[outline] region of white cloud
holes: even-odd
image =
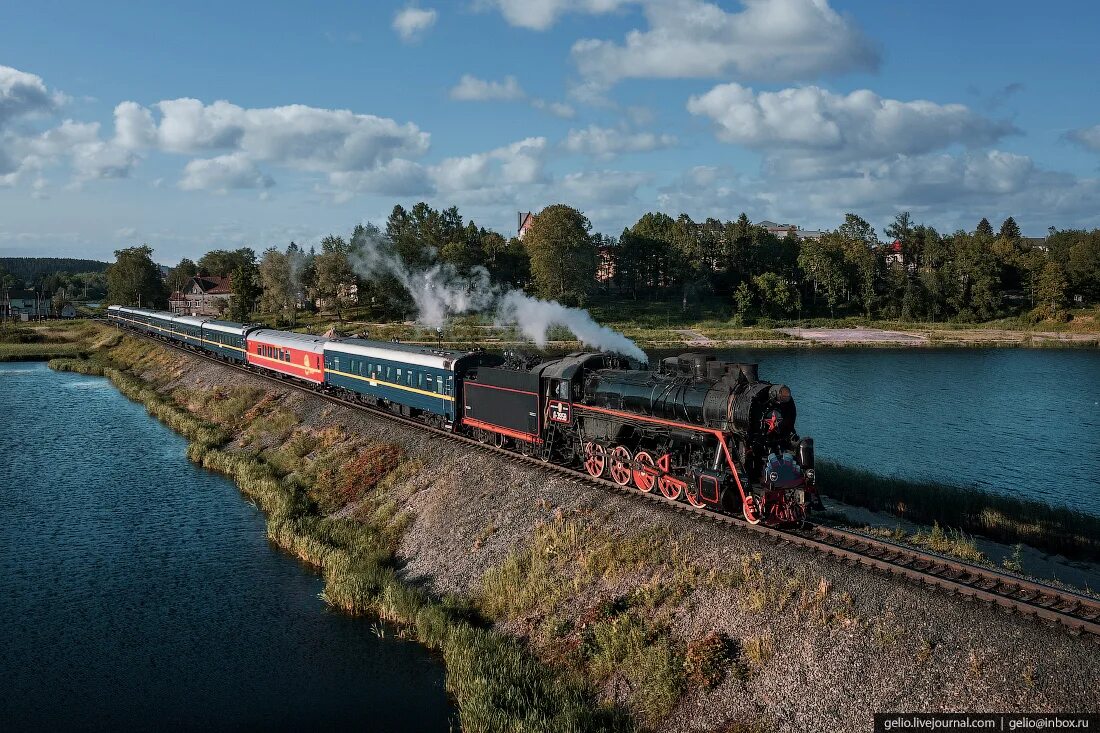
[[[243,108],[223,100],[208,105],[198,100],[185,98],[158,102],[152,110],[128,101],[116,106],[116,144],[134,150],[152,149],[181,154],[222,153],[212,158],[191,161],[180,184],[192,189],[207,184],[217,189],[261,186],[267,178],[256,169],[257,163],[270,163],[298,170],[331,174],[380,170],[399,156],[420,156],[428,150],[429,136],[413,124],[370,115],[297,105],[269,108]]]
[[[41,77],[8,66],[0,65],[0,129],[10,121],[21,117],[55,112],[65,98],[58,93],[49,91]]]
[[[569,12],[590,13],[595,14],[608,13],[638,0],[483,0],[477,5],[483,8],[494,8],[499,10],[506,21],[511,25],[536,30],[545,30],[552,26],[562,14]]]
[[[591,125],[580,130],[571,129],[562,144],[563,148],[572,153],[588,155],[606,159],[622,153],[654,151],[658,149],[671,147],[677,144],[677,137],[667,134],[657,134],[650,132],[640,132],[632,133],[627,131]]]
[[[1094,152],[1100,152],[1100,124],[1091,127],[1072,130],[1065,134],[1066,139]]]
[[[730,75],[765,80],[799,80],[834,73],[877,68],[880,59],[876,48],[855,25],[829,7],[827,0],[744,0],[742,11],[730,14],[717,5],[703,0],[654,0],[644,4],[648,30],[630,30],[621,44],[609,40],[583,39],[575,42],[571,53],[581,75],[599,88],[627,78],[701,78]]]
[[[542,171],[547,140],[543,137],[532,137],[487,152],[458,157],[447,158],[429,169],[430,176],[440,192],[470,191],[512,184],[530,184],[544,180]]]
[[[906,102],[882,98],[868,90],[859,90],[846,95],[838,95],[815,86],[802,87],[759,93],[735,83],[717,85],[705,94],[688,99],[687,109],[693,114],[709,118],[715,122],[719,139],[760,150],[773,157],[781,156],[780,167],[801,156],[814,161],[864,160],[899,155],[921,154],[957,144],[982,147],[1017,131],[1011,124],[988,119],[959,104],[942,105],[922,100]]]
[[[197,159],[189,161],[186,165],[179,186],[185,190],[208,190],[224,192],[230,189],[264,189],[274,185],[273,179],[259,171],[254,163],[242,153],[234,153],[207,159]]]
[[[373,170],[350,172],[336,172],[329,175],[329,182],[336,190],[335,198],[339,202],[348,201],[352,193],[361,192],[395,197],[422,196],[431,193],[433,189],[426,168],[419,163],[405,159],[397,158]]]
[[[433,9],[423,9],[411,6],[404,8],[396,13],[393,20],[392,27],[401,39],[407,43],[418,41],[435,23],[437,19],[437,11]]]
[[[540,110],[545,111],[557,117],[565,119],[569,119],[574,117],[576,113],[575,109],[571,105],[561,102],[556,102],[548,101],[540,98],[536,98],[531,101],[531,107]]]
[[[464,74],[457,85],[450,90],[450,98],[461,101],[517,100],[525,98],[525,94],[514,76],[506,76],[503,81],[495,81],[483,80],[469,74]]]
[[[593,205],[620,206],[636,201],[638,188],[648,183],[652,178],[649,174],[633,171],[600,170],[565,174],[560,183],[560,188],[566,192],[583,208]]]

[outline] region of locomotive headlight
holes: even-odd
[[[815,470],[811,468],[805,471],[805,476],[808,481],[814,482],[816,478]]]
[[[771,471],[768,475],[770,481],[774,482],[778,481],[779,476],[777,472],[775,471]]]

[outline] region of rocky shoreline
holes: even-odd
[[[406,519],[396,544],[400,577],[438,597],[460,596],[504,634],[514,635],[547,664],[595,683],[602,700],[629,709],[642,727],[671,731],[802,730],[862,731],[870,728],[872,713],[892,711],[1097,711],[1100,666],[1096,642],[971,602],[819,558],[798,549],[771,545],[758,537],[674,513],[424,433],[186,355],[171,353],[156,368],[171,364],[171,379],[147,365],[136,376],[159,384],[160,395],[246,389],[263,394],[262,403],[294,417],[293,431],[319,434],[336,429],[364,443],[397,444],[420,469],[386,485],[387,498]],[[702,674],[692,660],[708,635],[722,647],[716,674]],[[238,439],[222,450],[244,451]],[[647,679],[633,669],[653,670]]]

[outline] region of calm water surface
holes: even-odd
[[[199,470],[185,459],[185,441],[117,393],[105,379],[55,373],[41,364],[0,365],[0,408],[5,422],[0,434],[0,729],[307,729],[349,726],[355,729],[397,731],[446,730],[455,713],[442,689],[443,665],[414,644],[375,637],[368,623],[329,612],[318,598],[323,583],[293,560],[276,552],[266,543],[263,518],[225,478]]]
[[[914,479],[926,479],[1028,496],[1100,515],[1100,350],[954,349],[824,349],[715,351],[722,359],[759,362],[761,379],[790,384],[798,406],[798,429],[802,435],[815,437],[817,455],[847,465]]]

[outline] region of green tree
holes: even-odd
[[[1013,217],[1010,216],[1003,221],[1000,230],[1000,237],[1011,240],[1016,241],[1020,240],[1022,236],[1020,229]]]
[[[525,287],[531,276],[530,257],[522,241],[515,237],[505,240],[503,236],[495,232],[487,232],[482,241],[482,245],[486,260],[485,265],[494,281],[498,283],[514,287]]]
[[[296,311],[296,293],[291,255],[283,252],[274,246],[264,251],[258,267],[260,288],[262,292],[259,303],[260,312],[273,315],[277,323],[284,320],[288,323],[293,323]]]
[[[753,293],[747,282],[741,282],[734,291],[733,298],[735,306],[735,310],[738,320],[742,323],[746,322],[750,319],[754,298]]]
[[[350,259],[352,246],[340,236],[329,235],[322,240],[322,253],[316,256],[315,263],[316,272],[314,285],[317,297],[321,299],[324,305],[332,308],[338,319],[342,322],[344,308],[354,303],[358,285],[357,278]]]
[[[256,304],[263,291],[260,284],[260,278],[257,266],[254,261],[239,263],[230,276],[230,282],[233,294],[228,307],[228,316],[231,320],[243,323],[249,322]]]
[[[660,289],[668,285],[673,279],[670,272],[671,262],[674,258],[671,244],[665,240],[653,238],[625,229],[613,250],[614,274],[614,282],[622,291],[630,294],[631,298],[637,299],[640,291],[646,298],[656,298]]]
[[[140,306],[150,308],[165,308],[167,304],[167,289],[161,277],[160,269],[153,261],[151,257],[153,249],[146,245],[115,250],[116,261],[107,268],[107,303],[128,306]]]
[[[198,273],[198,265],[188,258],[182,258],[178,264],[170,271],[167,280],[170,288],[174,291],[181,291],[186,285],[189,280]]]
[[[245,247],[234,250],[212,250],[201,257],[196,266],[199,274],[223,277],[229,277],[238,267],[254,265],[256,261],[256,256],[253,249]]]
[[[797,287],[785,278],[777,273],[768,272],[753,277],[753,283],[759,298],[762,313],[767,317],[776,318],[788,317],[798,311],[799,301],[799,295]]]
[[[807,279],[812,281],[814,295],[820,292],[824,295],[832,317],[835,317],[836,306],[840,304],[848,287],[848,279],[846,275],[845,248],[845,239],[837,232],[828,232],[818,239],[803,241],[798,260],[798,264]]]
[[[1086,234],[1082,232],[1078,240],[1069,247],[1067,260],[1065,268],[1074,292],[1082,295],[1092,301],[1100,300],[1100,228]]]
[[[951,284],[948,296],[948,303],[963,320],[989,320],[998,313],[1002,299],[999,264],[991,249],[993,242],[989,236],[976,234],[972,235],[959,231],[952,238],[953,257],[948,266],[948,280]]]
[[[1045,264],[1040,275],[1037,293],[1037,311],[1044,317],[1050,319],[1058,318],[1064,311],[1068,285],[1066,277],[1061,265],[1052,261]]]
[[[582,303],[594,286],[597,266],[597,251],[590,234],[591,223],[580,211],[562,204],[545,207],[534,219],[532,226],[525,236],[524,243],[530,258],[532,276],[536,292],[542,297],[557,299],[572,305]]]
[[[994,233],[991,225],[987,218],[983,217],[978,224],[975,231],[976,235],[992,238]]]

